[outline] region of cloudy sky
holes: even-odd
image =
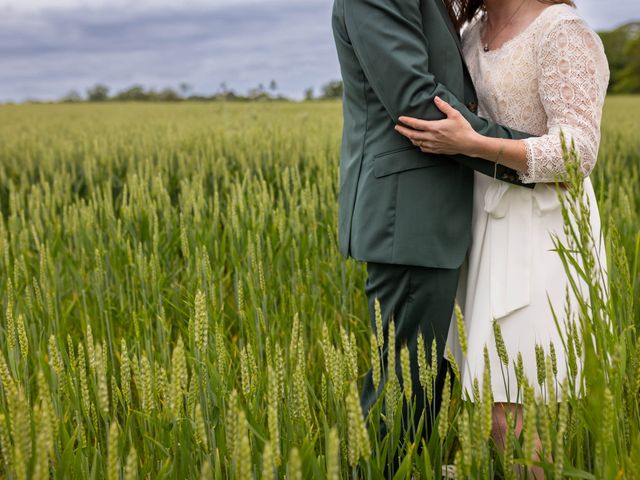
[[[330,27],[331,0],[136,0],[0,0],[0,101],[20,101],[27,98],[56,99],[73,89],[82,93],[97,82],[108,84],[114,92],[135,83],[154,88],[175,87],[184,81],[193,87],[193,93],[214,93],[223,82],[238,92],[275,80],[281,93],[299,98],[307,87],[318,87],[329,80],[340,78]],[[639,0],[576,0],[580,10],[594,29],[606,29],[640,17]]]

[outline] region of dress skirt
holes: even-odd
[[[547,355],[550,351],[550,342],[554,344],[557,365],[556,392],[560,392],[560,387],[568,369],[565,347],[567,326],[566,306],[568,301],[575,314],[576,297],[570,291],[567,272],[555,248],[552,235],[556,235],[562,244],[567,245],[561,205],[555,185],[538,184],[532,189],[508,184],[476,172],[475,176],[472,230],[472,245],[462,270],[457,299],[463,313],[468,347],[466,356],[461,351],[455,317],[451,323],[447,343],[459,365],[462,377],[463,394],[467,400],[473,401],[473,381],[477,378],[481,399],[483,386],[484,346],[488,346],[493,402],[523,403],[523,392],[518,390],[514,364],[520,351],[525,374],[537,397],[547,398],[544,385],[538,384],[538,365],[536,359],[536,344],[540,345]],[[600,239],[593,248],[603,272],[606,272],[606,262],[601,237],[600,218],[591,181],[588,177],[584,181],[584,196],[590,207],[590,220],[593,238]],[[500,327],[508,355],[508,365],[504,365],[499,358],[494,336],[493,319]],[[581,370],[581,359],[577,357],[578,375]],[[586,287],[579,281],[581,290]]]

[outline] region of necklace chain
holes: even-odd
[[[488,40],[484,42],[483,48],[484,52],[488,52],[490,43],[494,41],[497,37],[511,22],[527,1],[528,0],[523,0],[518,7],[496,34],[495,34]],[[485,19],[487,15],[486,8],[484,12]]]

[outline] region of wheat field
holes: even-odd
[[[463,404],[456,379],[427,445],[419,450],[404,432],[399,415],[382,416],[379,407],[372,411],[372,425],[388,422],[391,432],[381,440],[362,421],[358,397],[362,377],[380,351],[370,329],[364,291],[364,266],[341,258],[337,249],[336,226],[341,115],[339,103],[125,103],[0,106],[0,386],[0,477],[11,479],[42,478],[172,478],[382,478],[385,465],[396,455],[402,460],[396,478],[440,478],[442,464],[456,464],[459,478],[516,478],[514,466],[532,465],[534,432],[542,438],[545,478],[640,479],[640,348],[637,331],[640,316],[640,97],[612,97],[607,101],[599,162],[592,176],[600,204],[609,255],[611,296],[607,300],[595,290],[576,317],[590,329],[591,337],[572,338],[572,349],[586,358],[585,398],[558,395],[557,408],[526,401],[523,438],[511,435],[507,451],[500,455],[488,440],[490,427],[487,404]],[[553,358],[540,359],[541,381],[553,386]],[[393,405],[401,404],[403,392],[396,383],[386,395]],[[429,365],[402,365],[420,369],[427,389],[432,377]]]

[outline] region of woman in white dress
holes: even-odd
[[[471,400],[474,377],[482,388],[485,344],[489,353],[494,412],[494,440],[501,447],[505,426],[503,409],[509,408],[516,417],[521,417],[515,371],[511,362],[508,380],[500,373],[507,371],[498,358],[493,331],[493,319],[499,323],[510,360],[522,355],[525,374],[539,396],[544,394],[537,381],[535,344],[542,346],[547,354],[552,341],[557,356],[558,382],[566,376],[566,361],[560,336],[565,325],[556,326],[550,304],[559,318],[563,319],[568,278],[558,253],[554,249],[552,232],[564,241],[562,212],[554,181],[565,174],[560,132],[564,133],[568,145],[575,142],[584,179],[585,200],[591,205],[591,225],[595,238],[600,238],[600,220],[592,184],[588,176],[596,163],[600,137],[600,121],[609,78],[609,69],[600,39],[579,15],[570,1],[512,0],[460,0],[450,2],[463,20],[472,20],[463,33],[463,53],[478,94],[479,115],[499,123],[538,136],[523,140],[508,140],[483,137],[475,132],[461,115],[442,100],[436,99],[437,106],[448,116],[444,120],[432,122],[402,116],[398,131],[408,137],[425,152],[452,154],[460,153],[499,162],[518,171],[523,183],[537,183],[533,189],[512,185],[475,173],[472,243],[461,285],[467,283],[458,299],[464,314],[468,345],[466,356],[460,352],[455,321],[450,329],[448,343],[461,367],[463,386]],[[604,254],[600,243],[593,246],[604,268]]]

